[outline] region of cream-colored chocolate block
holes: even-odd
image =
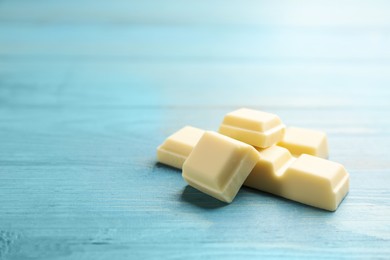
[[[184,162],[187,158],[205,131],[191,126],[186,126],[181,129],[170,136],[157,148],[157,160],[162,163],[176,168],[181,169]]]
[[[284,134],[285,128],[279,117],[273,114],[255,110],[245,108],[241,108],[227,114],[224,119],[219,129],[219,133],[223,134],[230,137],[254,146],[262,148],[270,147],[271,146],[282,140]]]
[[[331,211],[335,211],[349,190],[349,175],[345,169],[341,164],[320,158],[309,155],[303,154],[294,162],[289,166],[283,176],[282,195],[283,197],[316,207]]]
[[[297,158],[293,158],[285,148],[275,146],[259,151],[260,159],[248,177],[244,184],[245,185],[259,190],[268,192],[285,198],[316,207],[331,211],[335,211],[349,190],[349,175],[341,164],[330,161],[309,155],[304,154]]]
[[[258,161],[259,155],[255,148],[249,145],[220,134],[215,132],[206,131],[201,138],[188,157],[183,166],[183,171],[182,175],[189,185],[201,191],[222,201],[229,203],[233,200],[243,183]]]
[[[307,154],[315,156],[322,158],[328,158],[329,155],[328,150],[328,146],[327,137],[325,133],[320,131],[313,130],[295,127],[288,127],[285,132],[283,139],[277,145],[287,148],[294,156],[299,156],[302,154]]]
[[[273,146],[265,149],[259,149],[259,159],[256,165],[244,183],[244,185],[250,187],[255,188],[259,190],[279,195],[281,194],[282,183],[281,179],[286,168],[295,160],[287,149],[277,146]]]

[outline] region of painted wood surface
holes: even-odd
[[[0,4],[0,259],[223,259],[294,258],[361,258],[388,259],[390,254],[390,49],[390,3],[386,1],[99,1],[54,1],[46,0],[26,1],[2,0]],[[278,113],[286,124],[322,130],[328,132],[331,159],[345,165],[351,176],[350,193],[336,212],[330,213],[247,188],[242,188],[232,205],[225,205],[187,186],[179,171],[156,163],[155,148],[170,134],[186,124],[212,130],[217,129],[225,113],[242,106]]]

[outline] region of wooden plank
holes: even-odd
[[[306,1],[270,0],[266,1],[238,0],[197,1],[189,0],[177,0],[157,1],[153,0],[135,1],[117,0],[113,1],[73,0],[62,2],[51,0],[26,1],[2,0],[0,8],[0,22],[25,23],[43,25],[48,23],[69,24],[113,24],[117,26],[133,24],[144,25],[178,25],[183,26],[201,25],[258,26],[312,27],[317,28],[325,27],[370,28],[388,28],[390,24],[389,13],[390,5],[387,1],[375,0],[340,1],[335,0],[327,1]]]
[[[324,62],[374,63],[375,62],[388,63],[390,58],[390,31],[386,29],[373,29],[349,30],[341,28],[319,30],[315,28],[235,27],[206,26],[196,27],[174,26],[131,26],[127,27],[115,26],[87,25],[31,25],[2,23],[0,27],[0,57],[13,57],[43,59],[74,59],[78,60],[99,59],[119,59],[150,60],[154,61],[163,60],[195,61],[199,60],[212,61],[259,61]]]
[[[35,106],[114,107],[213,107],[227,107],[246,106],[284,108],[318,108],[383,109],[385,113],[388,109],[390,75],[390,64],[317,63],[269,62],[174,62],[167,61],[153,62],[104,60],[100,61],[46,61],[7,59],[0,63],[0,75],[3,85],[0,91],[1,105],[14,106]],[[214,98],[219,93],[225,93],[221,98]],[[210,95],[203,95],[206,91]]]

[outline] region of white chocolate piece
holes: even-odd
[[[349,190],[349,176],[344,167],[340,164],[320,158],[309,155],[303,154],[288,168],[284,174],[283,195],[281,196],[309,205],[325,209],[331,211],[335,211]]]
[[[294,156],[299,156],[302,154],[307,154],[315,156],[322,158],[328,158],[329,154],[328,149],[327,137],[325,133],[320,131],[294,127],[288,127],[285,132],[283,139],[277,145],[287,148]]]
[[[259,159],[259,154],[256,149],[249,145],[244,143],[214,132],[206,131],[201,138],[187,159],[184,163],[182,176],[191,186],[213,197],[225,202],[229,203],[233,200],[243,183],[258,161]]]
[[[227,114],[224,119],[219,129],[219,133],[223,134],[230,137],[254,146],[262,148],[270,147],[271,146],[282,140],[284,134],[285,128],[279,117],[273,114],[245,108],[241,108]]]
[[[260,157],[259,161],[250,174],[244,184],[245,185],[253,188],[271,193],[285,198],[316,207],[331,211],[335,211],[349,190],[349,175],[342,165],[331,161],[309,155],[304,154],[295,159],[291,155],[285,148],[275,146],[259,151]]]
[[[284,148],[277,146],[273,146],[265,149],[259,149],[260,158],[253,170],[244,183],[244,185],[263,191],[275,194],[276,195],[281,195],[282,193],[281,189],[282,187],[281,177],[286,169],[294,160],[294,159],[288,150]]]
[[[157,160],[162,163],[180,169],[182,168],[184,162],[187,158],[205,131],[191,126],[186,126],[173,134],[166,139],[157,149]]]

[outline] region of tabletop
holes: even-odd
[[[390,254],[390,100],[390,2],[376,0],[344,1],[252,1],[248,0],[210,1],[157,1],[1,0],[0,8],[0,259],[187,259],[331,258],[388,259]],[[156,148],[166,137],[186,125],[216,131],[225,114],[240,107],[247,107],[278,114],[286,125],[323,130],[327,133],[330,147],[330,160],[342,163],[350,173],[351,183],[350,192],[336,212],[328,212],[255,190],[243,187],[231,205],[224,204],[186,185],[179,171],[156,162]]]

